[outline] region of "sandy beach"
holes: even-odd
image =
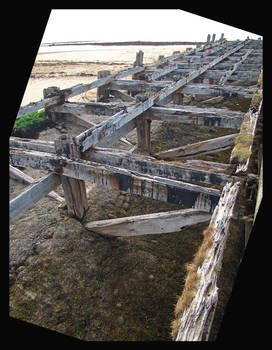
[[[39,100],[43,98],[43,89],[52,86],[57,86],[61,88],[68,88],[80,83],[87,84],[97,79],[97,72],[103,70],[110,70],[112,73],[132,67],[136,57],[136,53],[141,49],[144,53],[144,64],[150,64],[156,61],[160,55],[169,56],[175,51],[185,51],[186,46],[178,45],[172,46],[112,46],[108,47],[102,46],[87,46],[82,49],[70,47],[75,50],[65,51],[63,47],[53,48],[53,52],[42,52],[38,53],[21,103],[22,106]],[[89,92],[73,98],[72,101],[86,101],[95,100],[96,96],[96,89],[89,91]],[[130,79],[129,75],[126,79]]]

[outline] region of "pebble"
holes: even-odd
[[[117,321],[119,325],[123,325],[125,321],[124,320],[123,316],[122,315],[117,317]]]

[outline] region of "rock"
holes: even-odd
[[[125,202],[122,207],[123,209],[127,211],[129,207],[129,203],[127,202]]]
[[[125,322],[123,316],[122,315],[117,317],[117,321],[119,325],[123,325]]]

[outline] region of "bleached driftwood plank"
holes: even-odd
[[[38,183],[41,179],[37,179],[37,180],[19,170],[11,165],[9,165],[9,171],[10,177],[12,177],[13,178],[29,185],[30,184]],[[57,201],[62,202],[65,200],[54,191],[52,191],[48,193],[47,196]]]
[[[220,199],[214,211],[209,225],[212,242],[207,250],[203,263],[198,267],[197,272],[198,287],[196,292],[189,307],[184,309],[181,316],[178,320],[178,331],[174,340],[179,341],[196,341],[207,340],[208,334],[206,339],[202,339],[203,335],[205,329],[210,329],[210,324],[218,299],[218,291],[217,282],[219,273],[221,269],[224,250],[229,233],[229,224],[232,217],[236,199],[240,186],[239,182],[233,183],[227,183],[222,191]]]
[[[29,189],[25,191],[12,200],[11,199],[9,208],[10,216],[10,222],[12,222],[24,213],[28,209],[34,206],[39,200],[50,192],[56,187],[60,184],[60,176],[52,173],[42,179],[36,184],[35,184]]]
[[[108,220],[103,220],[90,222],[85,225],[86,229],[102,234],[113,236],[135,236],[151,234],[157,234],[177,232],[188,226],[209,221],[211,216],[212,215],[196,209],[183,209],[185,210],[170,211],[144,215],[127,217]]]
[[[220,137],[211,139],[195,143],[160,152],[155,154],[158,159],[178,159],[190,156],[202,155],[221,151],[225,150],[234,145],[234,142],[236,134],[227,135]]]

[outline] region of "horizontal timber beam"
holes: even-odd
[[[229,148],[234,145],[235,139],[236,134],[230,134],[232,135],[227,135],[191,144],[164,151],[155,154],[156,157],[160,159],[181,159],[185,157],[190,157],[198,155],[202,155],[221,151],[225,150]]]
[[[106,186],[131,193],[166,202],[178,204],[197,209],[200,209],[208,212],[212,212],[220,196],[221,191],[165,178],[143,174],[137,172],[106,165],[102,165],[94,162],[78,160],[76,161],[63,157],[59,157],[54,154],[34,151],[25,151],[21,149],[10,148],[10,163],[14,166],[28,167],[55,172],[58,174]]]
[[[186,94],[193,94],[208,95],[232,97],[245,98],[251,98],[256,89],[251,87],[233,86],[229,85],[221,87],[217,85],[213,84],[209,84],[189,83],[183,87],[182,92]],[[167,86],[172,82],[160,81],[150,83],[139,80],[115,80],[109,84],[109,88],[139,92],[158,91]]]
[[[205,212],[195,209],[183,209],[185,210],[170,211],[144,215],[119,218],[108,220],[93,221],[84,225],[87,230],[93,231],[104,235],[117,236],[137,236],[151,234],[157,234],[177,232],[181,231],[185,227],[200,223],[207,222],[211,219],[211,215]]]
[[[82,159],[83,159],[122,168],[140,173],[144,176],[145,175],[157,176],[181,180],[204,183],[213,185],[224,186],[226,182],[230,181],[235,178],[229,175],[234,169],[229,165],[222,169],[214,168],[212,162],[208,164],[189,165],[185,163],[173,164],[166,162],[159,161],[154,157],[132,154],[128,152],[120,150],[112,149],[95,148],[92,152],[86,152],[82,153]]]

